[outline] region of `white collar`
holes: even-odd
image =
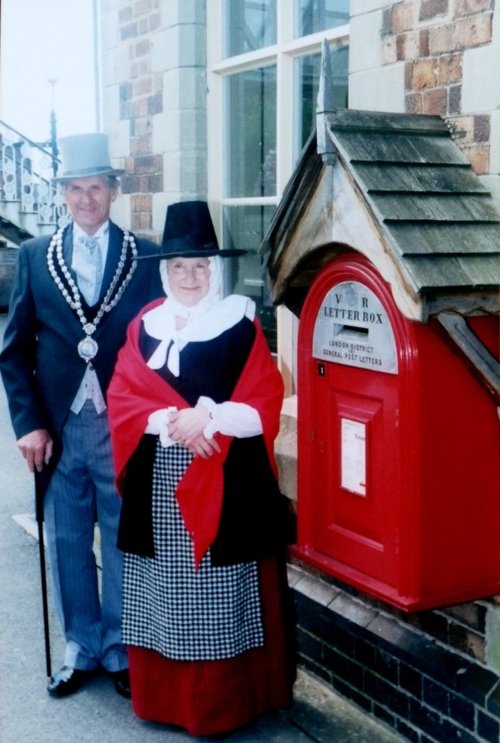
[[[190,342],[211,340],[238,323],[244,316],[253,321],[255,314],[255,303],[250,299],[242,295],[233,294],[214,303],[203,314],[193,318],[182,330],[175,330],[175,315],[172,311],[172,302],[168,298],[160,305],[145,313],[142,319],[146,333],[161,342],[147,363],[151,369],[161,369],[167,361],[167,366],[174,376],[179,376],[179,354],[186,344]]]
[[[83,238],[87,238],[92,237],[97,239],[102,238],[108,238],[109,230],[109,220],[106,220],[93,235],[89,235],[75,222],[73,222],[73,240],[75,244]]]

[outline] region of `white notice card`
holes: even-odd
[[[357,421],[346,419],[341,419],[341,486],[346,489],[359,495],[366,496],[366,425]]]

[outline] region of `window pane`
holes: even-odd
[[[272,303],[264,281],[264,274],[260,255],[257,254],[257,250],[267,230],[276,208],[272,206],[233,206],[224,208],[224,233],[223,248],[238,248],[248,250],[247,254],[235,260],[227,260],[226,272],[229,292],[244,294],[250,297],[257,303],[257,314],[262,323],[271,350],[276,352],[276,324],[275,309]]]
[[[295,35],[298,37],[307,35],[346,24],[349,22],[349,0],[295,0],[296,18],[296,30]]]
[[[321,53],[301,57],[295,61],[295,78],[298,89],[296,99],[296,120],[298,124],[295,131],[296,138],[294,151],[295,159],[299,156],[302,149],[315,125],[315,118],[317,103],[317,98],[321,68]],[[333,76],[334,96],[334,104],[336,108],[347,107],[348,103],[347,97],[348,89],[348,46],[331,48],[331,63]]]
[[[226,81],[227,101],[227,116],[226,137],[228,142],[227,185],[227,196],[234,197],[274,196],[276,192],[276,66],[271,66],[248,71],[228,77]]]
[[[225,30],[224,48],[226,57],[232,56],[256,50],[276,43],[276,0],[226,0],[224,6]]]

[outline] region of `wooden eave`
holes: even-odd
[[[327,170],[332,172],[332,199],[335,191],[335,174],[340,167],[347,171],[355,187],[353,194],[363,202],[362,207],[372,218],[373,228],[383,243],[381,250],[370,253],[370,259],[392,283],[394,294],[412,294],[411,301],[420,303],[419,315],[422,320],[441,311],[453,311],[466,314],[500,311],[500,222],[493,200],[453,140],[444,120],[440,117],[345,110],[325,114],[327,130],[336,154],[334,166],[325,165],[316,151],[316,136],[312,135],[304,150],[261,247],[265,255],[274,301],[287,304],[296,312],[307,289],[306,285],[322,262],[341,250],[351,249],[363,252],[363,245],[329,245],[329,235],[335,234],[334,224],[347,220],[347,215],[329,210],[324,198],[325,182],[329,188]],[[314,216],[318,225],[318,235],[310,225],[306,231],[303,224]],[[307,246],[296,238],[301,231],[307,234]],[[315,203],[320,187],[323,191],[321,207]],[[387,272],[386,260],[392,262],[392,271]]]

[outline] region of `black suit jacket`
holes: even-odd
[[[37,429],[46,428],[57,441],[85,371],[86,362],[78,355],[78,343],[85,337],[79,317],[69,306],[48,270],[47,255],[50,237],[45,236],[26,241],[20,247],[3,346],[0,356],[0,370],[7,395],[12,423],[17,438]],[[110,381],[118,351],[123,344],[128,323],[147,302],[163,294],[159,272],[158,258],[139,260],[131,280],[116,306],[102,317],[93,336],[99,345],[99,351],[93,361],[104,395]],[[122,248],[123,231],[110,222],[109,245],[103,280],[101,299],[109,286],[116,268]],[[139,255],[156,252],[159,247],[150,242],[136,239]],[[72,230],[71,224],[64,234],[64,252],[71,254]],[[86,317],[91,320],[95,313],[84,306]]]

